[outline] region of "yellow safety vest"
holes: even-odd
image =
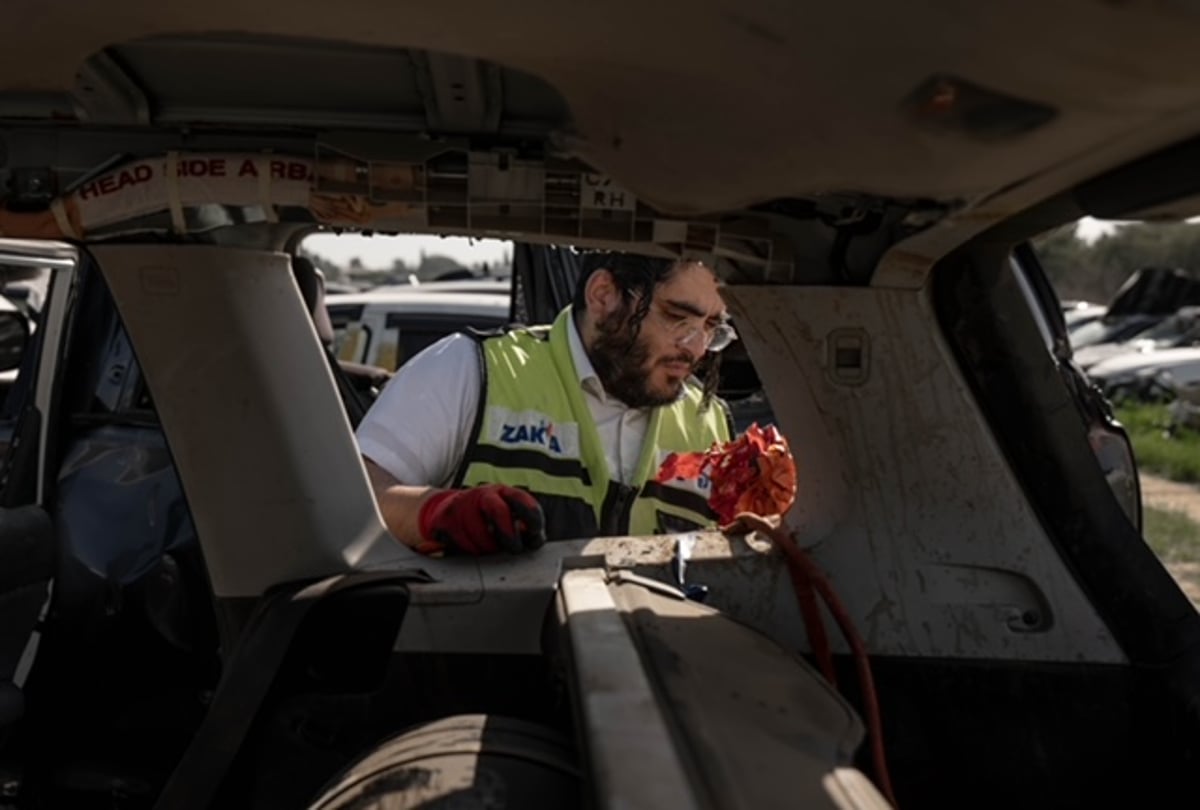
[[[627,485],[613,480],[571,356],[568,334],[571,307],[561,312],[551,327],[524,328],[480,340],[482,393],[471,440],[455,479],[456,487],[500,483],[529,490],[539,501],[546,515],[549,540],[621,535],[639,535],[691,530],[714,525],[714,516],[707,503],[708,480],[654,482],[662,460],[671,452],[703,451],[730,438],[729,412],[719,399],[701,411],[701,390],[690,382],[677,402],[652,409],[634,480]]]

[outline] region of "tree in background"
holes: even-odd
[[[1122,225],[1090,243],[1076,236],[1076,228],[1074,223],[1049,232],[1034,240],[1033,245],[1060,298],[1088,300],[1107,303],[1135,270],[1147,267],[1172,267],[1181,269],[1194,278],[1200,278],[1200,226],[1186,223],[1155,224],[1141,223]]]
[[[312,262],[315,267],[323,273],[327,281],[339,281],[344,280],[345,273],[342,267],[335,263],[311,252],[301,246],[296,253],[307,258]]]
[[[456,271],[463,271],[468,277],[473,275],[467,268],[463,268],[457,260],[451,257],[439,254],[427,254],[422,250],[416,272],[418,278],[423,282],[429,282],[449,277],[453,274],[457,275]]]

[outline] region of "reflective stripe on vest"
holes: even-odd
[[[683,396],[673,404],[652,410],[634,480],[628,486],[613,480],[572,359],[568,336],[570,307],[561,312],[552,326],[518,330],[481,340],[482,397],[474,433],[455,482],[462,487],[495,482],[525,488],[537,496],[546,512],[549,539],[584,538],[598,535],[645,534],[688,530],[712,525],[713,517],[707,505],[707,481],[657,483],[653,480],[662,461],[669,453],[702,450],[730,438],[723,403],[715,402],[701,413],[701,391],[689,384]]]

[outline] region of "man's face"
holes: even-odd
[[[685,381],[705,354],[707,333],[701,327],[710,328],[725,319],[726,310],[712,272],[703,265],[694,263],[681,266],[664,282],[658,285],[637,336],[633,337],[630,319],[639,302],[635,299],[597,321],[595,338],[589,352],[596,371],[606,391],[631,407],[645,407],[669,404],[679,396]]]

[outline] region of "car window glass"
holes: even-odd
[[[339,360],[351,362],[365,362],[371,343],[371,328],[361,323],[352,323],[339,328],[335,323],[333,349],[334,354]]]
[[[450,334],[470,329],[480,331],[491,331],[504,326],[506,318],[488,318],[477,315],[434,319],[393,313],[386,320],[386,333],[381,340],[381,349],[376,356],[375,364],[390,370],[395,370],[421,351]]]
[[[332,347],[332,352],[337,359],[350,362],[363,362],[370,344],[370,330],[362,321],[365,306],[358,304],[348,305],[327,305],[327,311],[334,335]]]

